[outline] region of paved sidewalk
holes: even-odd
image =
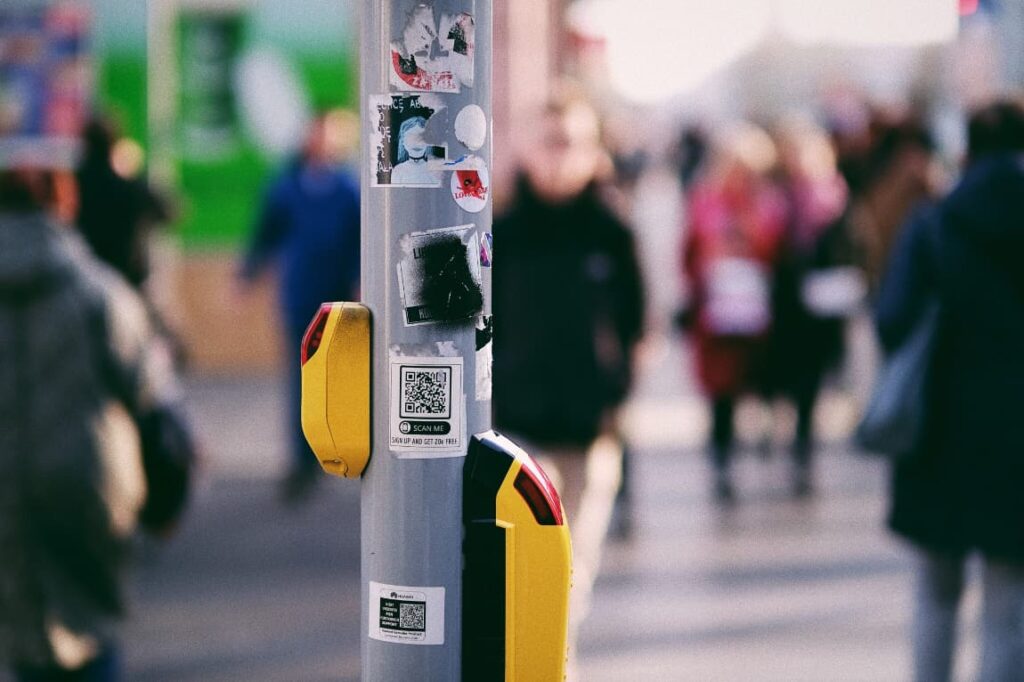
[[[581,653],[586,682],[619,682],[623,680],[710,681],[895,681],[909,679],[905,632],[909,609],[909,554],[881,529],[886,483],[882,466],[833,446],[821,455],[818,497],[800,504],[786,497],[787,461],[781,450],[766,461],[750,450],[738,461],[739,503],[723,512],[709,501],[700,442],[705,419],[698,400],[681,395],[673,380],[680,359],[668,352],[651,369],[629,418],[636,451],[635,471],[636,534],[630,542],[610,542],[596,588],[594,609],[582,632]],[[127,679],[142,682],[358,680],[360,639],[358,484],[326,480],[310,505],[290,511],[279,504],[274,483],[283,457],[279,391],[274,380],[205,380],[190,383],[194,412],[209,449],[207,473],[181,534],[165,547],[146,546],[135,580],[135,608],[125,644]],[[825,430],[838,429],[850,418],[843,400],[830,399],[822,411]],[[969,638],[959,679],[970,679],[975,642]],[[966,632],[973,632],[978,596],[969,593]]]

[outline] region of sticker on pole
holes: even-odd
[[[451,175],[451,192],[457,204],[464,210],[470,213],[478,213],[484,210],[488,202],[490,187],[490,179],[486,167],[480,165],[477,169],[455,170]]]
[[[430,3],[412,1],[406,13],[394,12],[392,23],[392,39],[389,50],[390,72],[389,80],[392,87],[400,91],[459,93],[462,86],[472,87],[474,82],[475,42],[475,18],[469,13],[443,13],[438,15]]]
[[[492,401],[493,371],[493,315],[480,316],[476,328],[476,401]]]
[[[473,104],[462,108],[455,119],[455,134],[458,141],[471,151],[476,151],[482,148],[486,142],[488,125],[486,114],[480,106]]]
[[[480,263],[482,267],[491,268],[493,263],[493,235],[486,232],[482,234],[480,242]]]
[[[416,587],[389,585],[370,581],[369,586],[369,637],[378,641],[417,645],[443,645],[445,631],[445,587]]]
[[[426,459],[433,458],[456,457],[464,454],[463,417],[464,392],[463,383],[463,359],[459,357],[404,357],[392,355],[390,362],[390,424],[389,433],[390,449],[400,457]]]
[[[443,127],[442,120],[432,121],[446,109],[438,96],[431,94],[412,94],[408,95],[370,95],[369,111],[371,126],[370,144],[371,187],[442,187],[443,173],[434,169],[432,164],[447,159],[446,145],[432,143],[428,127]]]
[[[479,238],[474,225],[465,225],[410,233],[399,240],[403,256],[397,268],[399,292],[402,303],[404,323],[408,326],[426,324],[467,322],[480,313],[484,305],[481,280],[481,267],[477,255],[480,249]]]

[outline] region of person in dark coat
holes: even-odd
[[[914,626],[915,679],[932,682],[949,679],[953,668],[957,610],[963,590],[966,558],[976,552],[984,559],[983,645],[980,678],[984,680],[1019,680],[1024,666],[1024,484],[1024,422],[1020,414],[1024,398],[1024,271],[1020,260],[1024,250],[1024,106],[1005,101],[982,110],[972,118],[969,133],[969,161],[962,180],[943,202],[919,209],[902,234],[879,293],[876,323],[884,349],[895,349],[906,339],[929,301],[938,299],[941,313],[929,384],[928,420],[925,438],[913,456],[894,465],[890,527],[917,548],[920,559]]]
[[[631,232],[603,205],[593,184],[564,204],[551,204],[537,194],[528,180],[519,181],[515,207],[495,222],[495,233],[501,241],[501,266],[495,266],[495,358],[496,423],[542,444],[586,448],[601,433],[607,412],[624,401],[631,383],[633,349],[642,333],[643,301],[635,245]]]
[[[600,144],[598,116],[583,99],[567,96],[552,103],[537,125],[540,136],[524,161],[525,169],[509,212],[495,221],[494,232],[499,255],[494,265],[494,405],[496,426],[537,456],[559,490],[572,534],[574,583],[570,603],[569,682],[575,682],[575,634],[584,617],[620,478],[622,451],[615,424],[617,411],[631,387],[634,353],[643,331],[645,302],[633,235],[600,198],[599,180],[608,161]]]
[[[790,400],[797,411],[793,445],[792,493],[799,498],[812,492],[813,429],[815,408],[825,376],[841,359],[843,350],[844,318],[838,314],[823,315],[807,299],[805,288],[815,274],[832,272],[842,261],[837,257],[844,235],[844,223],[841,219],[847,200],[847,186],[838,172],[830,141],[824,133],[812,125],[801,122],[787,125],[776,138],[780,156],[778,184],[786,205],[784,236],[773,274],[772,299],[772,326],[766,354],[762,391],[770,398],[780,395]]]
[[[272,183],[266,195],[260,216],[238,274],[239,280],[245,288],[263,275],[272,266],[277,266],[281,315],[285,330],[285,364],[289,377],[289,432],[291,440],[291,459],[282,490],[286,501],[296,501],[305,497],[318,477],[319,465],[307,443],[301,428],[301,396],[300,349],[304,332],[323,302],[357,300],[360,272],[360,201],[357,181],[341,168],[334,147],[333,118],[324,114],[313,123],[301,156],[286,167]]]
[[[170,218],[168,208],[146,183],[138,179],[122,177],[113,167],[112,156],[116,136],[110,124],[102,119],[95,119],[88,124],[83,134],[83,156],[76,173],[79,196],[77,226],[96,256],[119,272],[137,289],[141,289],[150,274],[147,238],[151,227]]]
[[[0,669],[9,666],[19,682],[62,680],[109,682],[120,679],[117,639],[125,608],[124,583],[132,535],[148,492],[140,448],[140,433],[132,416],[176,401],[179,389],[167,351],[152,330],[143,303],[126,281],[94,257],[79,235],[53,218],[58,201],[55,179],[70,180],[70,175],[35,169],[0,170]]]

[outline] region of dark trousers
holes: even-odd
[[[735,411],[737,399],[735,396],[719,396],[712,399],[711,458],[716,469],[722,471],[728,469],[734,448],[735,438]],[[805,468],[810,467],[813,450],[813,420],[818,391],[816,385],[796,392],[792,396],[797,412],[796,432],[792,450],[794,462],[798,467]]]
[[[728,468],[731,458],[735,437],[735,427],[734,422],[736,398],[732,396],[719,396],[712,399],[712,424],[710,453],[716,470],[723,471]]]

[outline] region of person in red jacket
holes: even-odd
[[[777,156],[773,143],[765,132],[748,124],[731,129],[718,140],[708,172],[690,191],[687,209],[688,227],[683,257],[683,270],[691,300],[689,325],[692,336],[697,375],[711,403],[712,429],[710,448],[714,470],[714,496],[723,503],[735,499],[729,468],[734,438],[734,415],[737,397],[754,387],[772,323],[771,303],[772,273],[781,248],[785,221],[785,202],[766,178]]]

